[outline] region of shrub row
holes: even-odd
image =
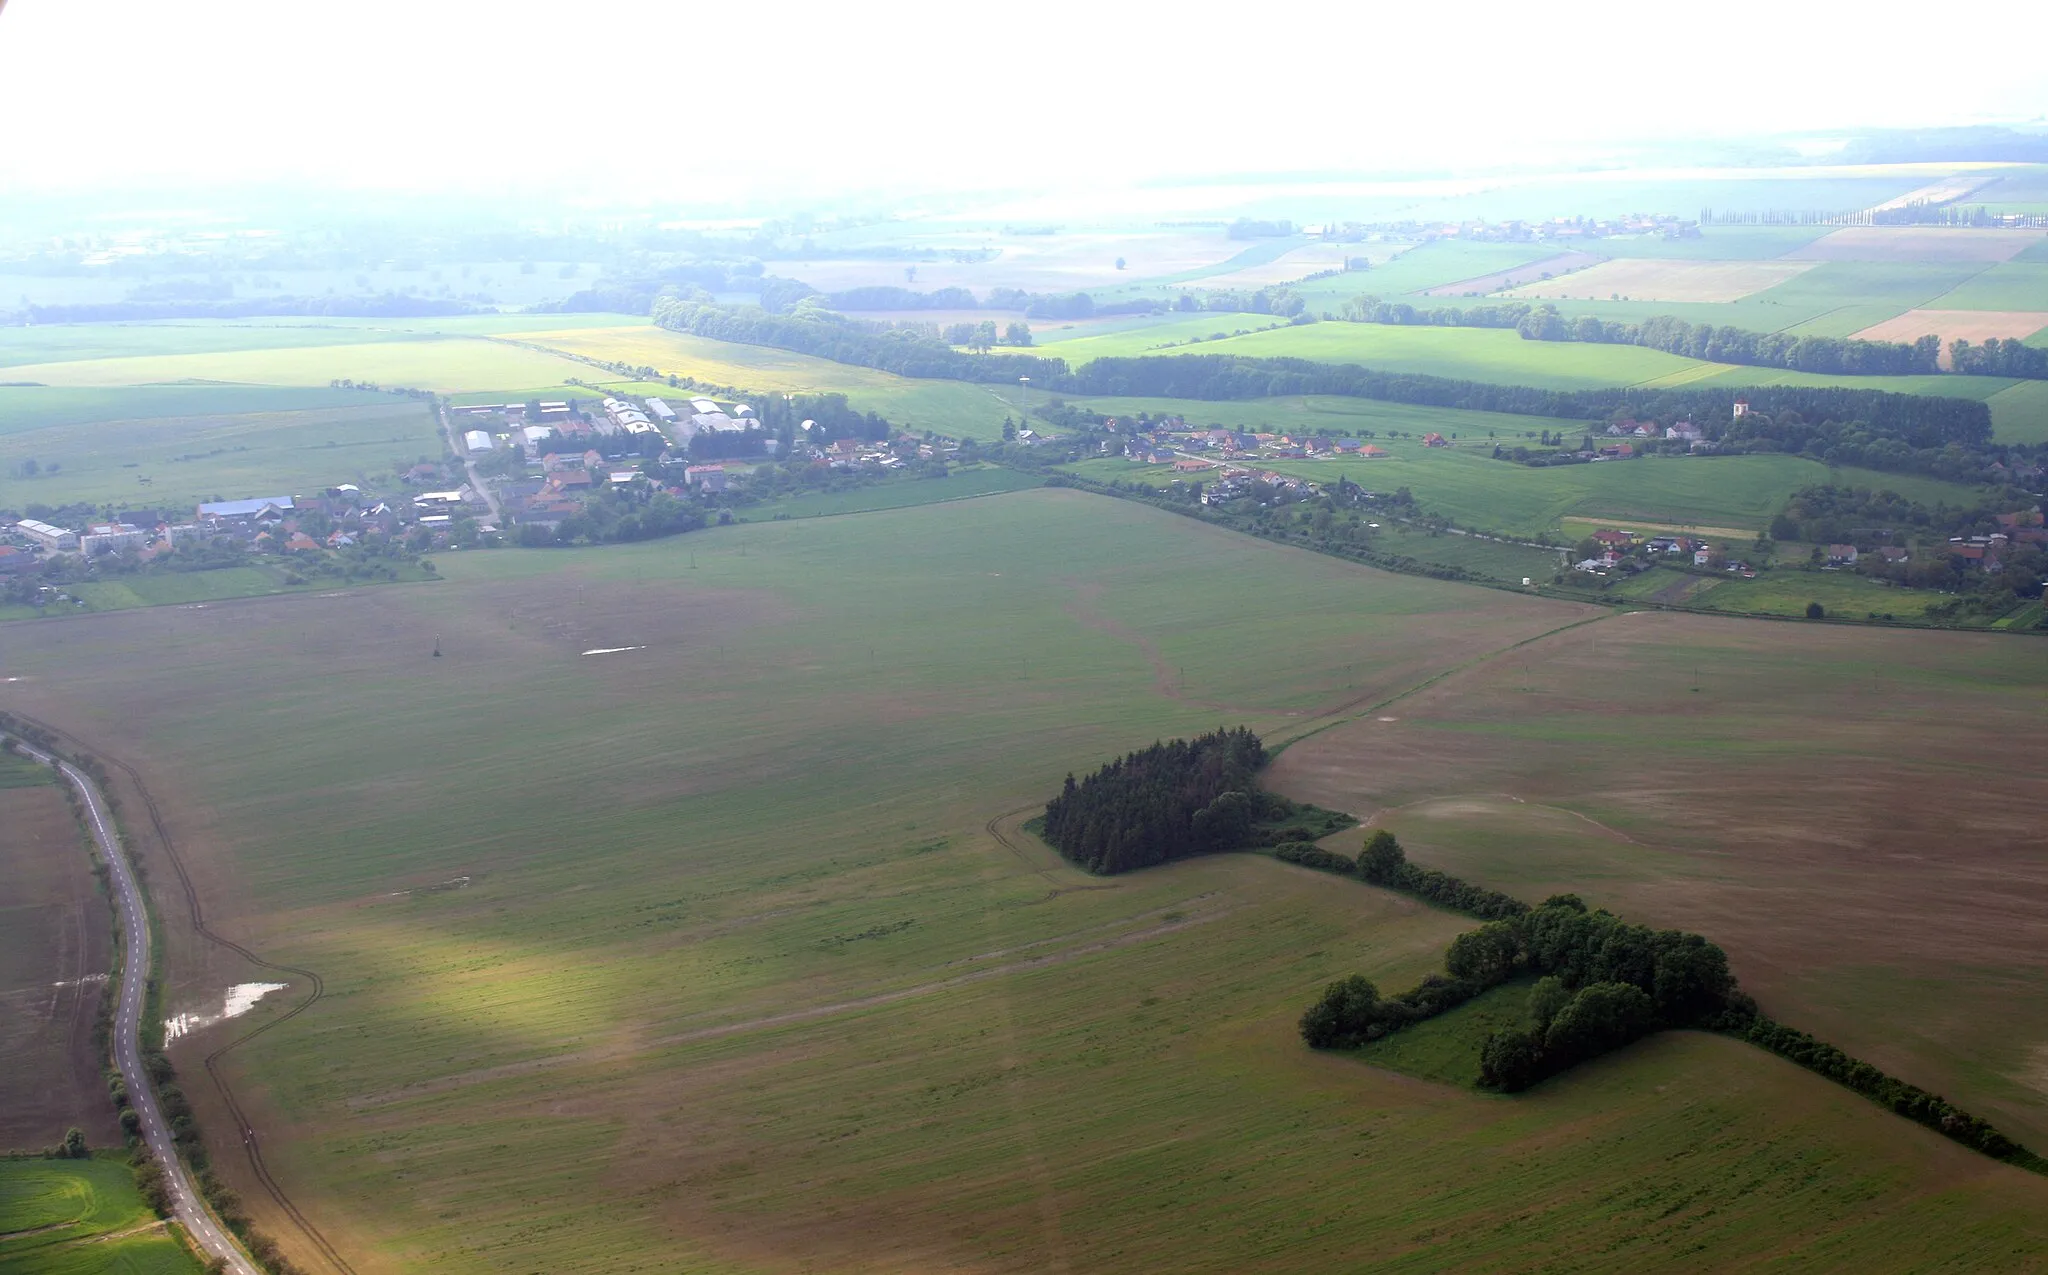
[[[1810,1035],[1764,1017],[1737,985],[1722,950],[1698,934],[1632,925],[1603,910],[1589,910],[1576,895],[1556,895],[1534,909],[1508,899],[1518,910],[1458,936],[1445,953],[1445,975],[1431,975],[1411,991],[1383,999],[1370,981],[1356,975],[1331,983],[1300,1019],[1300,1035],[1314,1048],[1353,1048],[1455,1007],[1517,976],[1540,974],[1528,995],[1524,1023],[1491,1034],[1481,1048],[1481,1085],[1512,1093],[1662,1029],[1695,1028],[1733,1035],[1817,1073],[1977,1151],[2046,1174],[2048,1160],[2031,1152],[1981,1118]],[[1314,846],[1282,848],[1278,857],[1399,889],[1403,882],[1430,875],[1411,866],[1390,834],[1375,833],[1355,864]]]

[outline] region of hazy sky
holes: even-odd
[[[1154,172],[1453,167],[1541,158],[1568,143],[2048,117],[2048,4],[2011,3],[1993,12],[1894,4],[1718,3],[1708,6],[1410,4],[1384,14],[1372,3],[1092,3],[932,4],[471,0],[6,0],[0,23],[0,189],[285,180],[391,188],[483,183],[508,192],[558,179],[655,193],[1002,185],[1080,186]]]

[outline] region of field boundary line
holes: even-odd
[[[1482,654],[1439,672],[1424,680],[1361,708],[1356,700],[1336,707],[1308,723],[1301,732],[1284,739],[1268,749],[1268,760],[1276,758],[1288,747],[1328,730],[1378,712],[1461,673],[1483,665],[1512,652],[1570,631],[1613,618],[1617,612],[1609,612],[1574,621]]]
[[[14,717],[69,742],[126,774],[143,800],[152,828],[172,865],[187,901],[190,922],[195,932],[214,944],[233,952],[257,967],[298,976],[311,984],[310,995],[293,1008],[233,1039],[204,1057],[205,1070],[237,1123],[245,1155],[260,1184],[321,1255],[346,1275],[355,1275],[355,1270],[285,1192],[264,1161],[256,1131],[220,1070],[219,1061],[236,1048],[307,1011],[324,996],[324,982],[315,971],[271,961],[208,928],[196,889],[169,833],[156,802],[135,767],[120,758],[86,746],[83,740],[44,722],[15,711]]]

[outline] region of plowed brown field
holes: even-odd
[[[1531,899],[1566,889],[1643,922],[1699,930],[1727,947],[1743,981],[1771,1011],[1930,1088],[1949,1093],[2032,1142],[2048,1142],[2048,1090],[2038,1062],[2048,1044],[2048,999],[2034,993],[2048,977],[2048,741],[2037,728],[2048,701],[2039,642],[1985,636],[1908,633],[1643,613],[1614,617],[1447,679],[1388,711],[1305,740],[1277,761],[1271,782],[1289,794],[1351,811],[1396,830],[1419,860]]]

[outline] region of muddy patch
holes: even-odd
[[[220,1010],[181,1013],[166,1020],[164,1026],[167,1044],[193,1032],[246,1014],[268,994],[289,987],[287,983],[242,983],[229,988],[222,996]]]

